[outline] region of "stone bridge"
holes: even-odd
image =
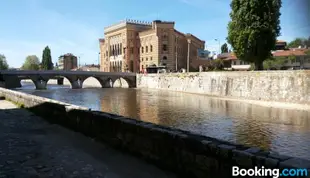
[[[114,82],[118,79],[124,79],[128,84],[129,88],[133,88],[136,87],[136,73],[127,73],[105,72],[101,72],[79,71],[61,71],[57,70],[39,71],[25,71],[21,70],[13,71],[8,70],[4,71],[0,71],[0,87],[2,82],[2,87],[9,88],[14,88],[21,87],[21,80],[28,79],[32,80],[36,87],[36,89],[47,89],[47,83],[50,79],[54,79],[65,78],[69,80],[72,89],[79,89],[83,87],[83,83],[87,78],[92,77],[96,78],[99,82],[103,88],[109,88],[113,87]]]

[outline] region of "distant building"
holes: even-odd
[[[71,70],[77,68],[77,57],[70,53],[67,53],[67,54],[60,56],[58,60],[58,69],[61,70]]]
[[[290,59],[291,57],[291,60],[287,60],[287,62],[281,66],[275,69],[283,69],[281,70],[290,69],[310,69],[310,55],[306,52],[310,50],[310,49],[306,48],[287,48],[287,44],[286,42],[281,40],[277,40],[276,46],[276,50],[272,51],[271,52],[274,58],[283,58]],[[234,53],[224,53],[219,55],[218,54],[218,58],[223,59],[226,64],[226,69],[231,70],[249,70],[251,66],[250,63],[243,61],[239,60]]]
[[[191,34],[185,34],[178,31],[174,28],[175,22],[171,22],[156,20],[152,22],[142,22],[134,20],[126,20],[114,25],[106,27],[104,30],[105,39],[99,39],[101,64],[101,71],[114,72],[126,72],[124,71],[138,72],[145,70],[148,66],[164,66],[169,70],[175,71],[174,70],[183,68],[187,69],[187,58],[189,52],[189,69],[199,69],[194,60],[198,60],[198,49],[204,49],[205,45],[205,41],[203,41]]]
[[[249,70],[251,66],[249,62],[247,62],[237,59],[236,55],[235,54],[231,52],[232,53],[223,53],[219,55],[218,56],[217,58],[224,60],[224,68],[228,70]]]

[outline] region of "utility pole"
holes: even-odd
[[[189,67],[190,53],[190,48],[191,40],[190,39],[186,40],[188,41],[188,48],[187,61],[187,72],[189,72]]]
[[[78,56],[78,68],[80,68],[80,56]]]
[[[98,56],[98,65],[100,71],[100,55],[101,53],[99,51]]]
[[[219,42],[219,53],[217,54],[221,54],[221,49],[220,40],[218,39],[216,39],[214,40]]]
[[[176,37],[176,46],[175,50],[177,51],[175,51],[176,55],[176,73],[178,70],[178,37]]]

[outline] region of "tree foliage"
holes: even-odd
[[[208,65],[206,70],[223,70],[224,68],[224,63],[223,59],[218,58],[210,61],[209,65]]]
[[[275,48],[276,39],[280,34],[280,16],[281,0],[232,0],[231,5],[231,12],[230,14],[231,20],[228,25],[228,37],[227,39],[233,48],[235,53],[239,59],[244,61],[251,62],[255,64],[255,70],[263,70],[263,61],[267,59],[271,56],[271,50]]]
[[[298,48],[299,46],[303,47],[305,46],[310,47],[310,36],[308,39],[304,38],[297,38],[290,42],[287,46],[289,48]]]
[[[292,55],[291,55],[287,57],[275,57],[277,58],[272,57],[268,59],[263,62],[264,69],[268,70],[273,69],[277,70],[282,68],[284,65],[285,64],[290,61],[293,62],[296,60],[296,56]]]
[[[221,53],[228,53],[228,47],[227,43],[224,43],[221,47]]]
[[[51,70],[53,69],[53,65],[52,61],[50,48],[47,45],[43,51],[42,62],[42,69],[45,70]]]
[[[35,55],[30,55],[28,56],[27,56],[23,65],[22,64],[22,69],[25,70],[39,70],[40,68],[40,63],[39,58]]]
[[[0,54],[0,70],[6,70],[10,67],[9,66],[7,62],[6,57],[2,54]]]

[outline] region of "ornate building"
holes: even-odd
[[[157,20],[150,23],[148,22],[143,22],[132,20],[126,20],[116,24],[105,28],[104,31],[105,39],[99,39],[100,49],[101,71],[112,72],[122,72],[126,71],[137,72],[141,71],[149,66],[165,66],[170,70],[180,70],[181,68],[190,69],[196,69],[197,67],[194,60],[198,60],[198,49],[204,49],[206,43],[191,34],[184,34],[178,31],[174,27],[175,22],[169,22]]]

